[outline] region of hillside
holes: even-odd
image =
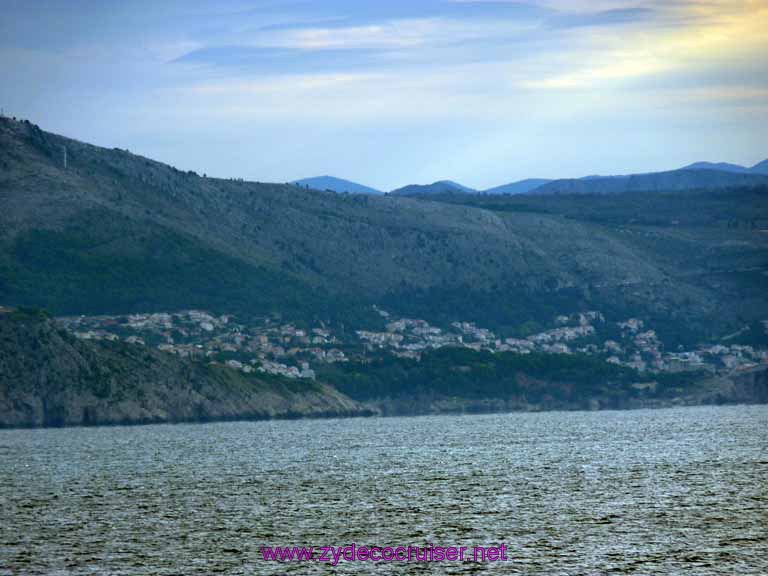
[[[746,204],[734,196],[713,201],[692,199],[690,204],[666,203],[661,217],[648,196],[631,205],[632,218],[612,218],[618,208],[592,196],[515,197],[449,194],[450,202],[392,196],[346,195],[282,185],[206,178],[121,150],[105,149],[48,133],[29,123],[0,118],[0,304],[42,306],[59,315],[164,311],[198,308],[247,316],[279,315],[299,323],[328,322],[353,329],[382,322],[371,306],[375,303],[398,314],[444,324],[463,319],[510,334],[526,323],[548,324],[556,314],[596,309],[619,321],[636,315],[664,325],[671,337],[708,338],[730,333],[751,321],[768,317],[764,272],[768,266],[768,235],[762,232],[767,196],[745,191]]]
[[[553,180],[537,178],[531,178],[499,186],[489,189],[483,191],[484,194],[522,194],[530,192]]]
[[[331,191],[339,193],[369,194],[378,195],[383,194],[382,191],[354,182],[347,180],[330,176],[318,176],[295,181],[292,183],[302,187],[318,190]]]
[[[723,403],[768,403],[768,365],[717,377],[695,372],[672,374],[640,374],[631,369],[607,363],[602,358],[579,355],[494,353],[458,348],[446,348],[426,353],[420,361],[385,355],[363,364],[328,365],[321,370],[323,377],[332,381],[338,389],[385,415],[527,410],[618,409]]]
[[[735,164],[724,162],[718,162],[714,163],[705,161],[693,163],[682,168],[682,170],[690,170],[694,169],[701,170],[716,170],[739,173],[768,174],[768,159],[758,163],[751,167],[747,167]]]
[[[39,313],[2,310],[0,314],[0,427],[24,427],[226,420],[313,416],[353,416],[367,413],[358,404],[328,386],[319,383],[252,376],[224,367],[188,361],[147,347],[115,342],[88,342],[79,340]]]
[[[521,194],[535,192],[566,194],[573,193],[623,193],[641,191],[655,191],[690,190],[766,184],[764,179],[732,178],[728,174],[741,174],[768,175],[768,159],[749,167],[723,162],[696,162],[673,171],[613,176],[592,175],[573,179],[553,179],[530,178],[484,190],[483,194]],[[691,174],[690,171],[709,171],[703,175]]]
[[[738,173],[749,173],[750,169],[740,165],[724,162],[716,162],[700,161],[685,166],[680,170],[715,170]]]
[[[442,180],[426,185],[411,184],[391,191],[390,194],[394,196],[412,196],[451,193],[466,194],[471,194],[476,192],[475,190],[449,180]]]
[[[768,175],[746,172],[736,172],[731,170],[709,169],[702,167],[644,174],[637,174],[622,176],[596,176],[579,179],[560,179],[542,185],[532,190],[532,194],[616,194],[641,191],[650,192],[707,189],[721,189],[742,186],[759,186],[768,184]]]

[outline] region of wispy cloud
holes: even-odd
[[[752,67],[761,61],[760,55],[768,54],[768,2],[741,2],[738,9],[725,10],[723,5],[732,3],[675,3],[668,6],[668,12],[657,19],[663,23],[674,19],[682,24],[671,28],[667,26],[622,29],[619,34],[610,29],[590,33],[589,45],[574,55],[568,68],[542,78],[533,78],[524,84],[530,88],[557,89],[600,87],[601,83],[630,80],[640,77],[652,77],[676,71],[682,74],[691,70],[723,67],[726,72]]]
[[[548,24],[555,28],[584,27],[591,27],[637,23],[646,23],[652,21],[658,15],[656,10],[645,7],[632,7],[630,8],[621,8],[590,12],[559,13],[548,20]]]

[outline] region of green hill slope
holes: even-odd
[[[685,226],[643,228],[610,219],[610,208],[589,197],[579,197],[593,218],[577,217],[550,204],[497,207],[474,195],[454,195],[452,203],[388,196],[337,195],[289,186],[205,178],[124,151],[100,148],[45,132],[33,125],[2,118],[0,130],[0,303],[44,306],[56,313],[125,312],[196,308],[235,312],[243,316],[279,313],[294,320],[329,321],[357,327],[378,321],[370,306],[376,303],[400,313],[436,321],[470,320],[510,333],[526,322],[548,323],[555,314],[595,308],[620,317],[637,316],[661,319],[674,330],[696,337],[722,332],[768,315],[764,286],[768,236],[756,229],[718,227],[704,232]],[[572,197],[547,197],[540,201],[572,206]],[[654,210],[637,203],[638,218],[648,218]],[[685,219],[676,206],[664,218]]]
[[[448,412],[476,412],[554,409],[618,409],[718,403],[765,403],[768,399],[768,367],[760,366],[726,376],[710,377],[703,373],[688,373],[642,375],[631,369],[607,363],[601,358],[579,355],[494,353],[457,348],[446,348],[426,353],[420,361],[384,355],[362,364],[352,363],[325,366],[321,371],[323,378],[333,381],[337,389],[385,414],[418,414]]]

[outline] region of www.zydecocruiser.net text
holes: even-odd
[[[508,552],[505,544],[489,547],[477,546],[471,547],[413,546],[380,547],[353,544],[343,547],[328,546],[314,547],[281,546],[269,547],[261,547],[262,559],[266,561],[289,562],[324,562],[335,566],[343,560],[349,562],[428,562],[459,561],[488,562],[509,561]]]

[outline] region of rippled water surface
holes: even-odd
[[[587,413],[558,413],[242,423],[114,428],[0,431],[0,574],[257,574],[463,573],[606,574],[768,574],[768,406]],[[259,550],[263,545],[341,546],[353,543],[366,546],[490,546],[505,543],[510,555],[507,562],[367,563],[265,562]]]

